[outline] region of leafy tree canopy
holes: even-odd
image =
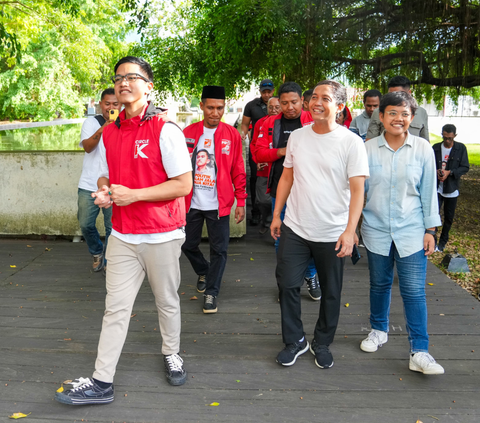
[[[295,80],[305,88],[309,88],[323,78],[334,78],[363,89],[376,88],[386,91],[386,84],[392,76],[401,74],[409,77],[415,84],[415,94],[441,104],[446,93],[454,99],[465,93],[479,98],[480,72],[480,11],[479,0],[359,0],[181,0],[170,2],[158,0],[150,5],[150,25],[144,25],[142,41],[132,50],[136,54],[147,56],[154,68],[157,89],[164,92],[171,91],[178,95],[198,93],[203,84],[221,84],[225,86],[229,96],[235,96],[238,91],[267,76],[279,83],[285,80]]]
[[[111,74],[112,64],[128,51],[128,47],[123,41],[127,28],[126,19],[121,11],[122,5],[120,0],[112,0],[106,4],[89,0],[81,1],[77,0],[0,0],[2,10],[0,14],[0,42],[5,48],[0,51],[0,119],[23,119],[48,120],[58,116],[67,117],[75,117],[83,115],[83,100],[110,85],[108,78]]]

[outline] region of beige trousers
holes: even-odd
[[[113,382],[115,371],[126,337],[134,303],[146,274],[153,292],[158,313],[160,330],[162,337],[162,353],[166,355],[178,353],[180,346],[181,318],[180,311],[180,300],[177,292],[179,287],[181,278],[179,260],[184,238],[158,244],[141,244],[137,245],[126,243],[111,235],[108,244],[106,254],[106,258],[108,262],[106,280],[107,293],[106,298],[106,308],[103,320],[93,378],[108,383]]]

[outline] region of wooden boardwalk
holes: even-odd
[[[65,379],[90,376],[93,369],[103,312],[105,291],[103,274],[92,274],[86,244],[62,241],[0,240],[0,422],[10,421],[7,416],[15,412],[30,413],[25,422],[287,422],[358,423],[455,422],[480,422],[480,303],[429,264],[427,287],[432,355],[446,368],[446,375],[426,376],[408,370],[408,343],[398,286],[394,291],[389,342],[375,354],[366,354],[359,349],[359,343],[369,331],[368,271],[365,257],[354,268],[349,262],[346,267],[342,303],[342,313],[335,341],[331,347],[336,364],[329,370],[318,369],[310,352],[302,356],[292,368],[284,368],[275,363],[275,356],[282,347],[279,313],[274,275],[275,259],[273,244],[268,235],[260,236],[254,231],[240,240],[232,240],[217,315],[203,315],[201,297],[195,290],[196,277],[186,259],[182,256],[182,352],[189,375],[183,387],[171,387],[165,380],[157,317],[150,288],[146,281],[137,298],[128,336],[115,377],[116,400],[110,405],[73,407],[60,404],[53,400],[55,391]],[[310,300],[304,289],[302,306],[307,339],[311,340],[319,305]]]

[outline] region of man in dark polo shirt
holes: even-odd
[[[261,81],[259,88],[260,92],[260,97],[253,100],[246,104],[241,125],[241,130],[242,140],[244,140],[249,131],[249,125],[252,124],[252,129],[249,138],[251,141],[256,122],[268,114],[267,106],[268,104],[268,100],[273,96],[274,90],[274,83],[269,79],[265,79]],[[253,160],[251,151],[249,150],[250,182],[249,180],[252,205],[252,217],[250,223],[253,225],[258,225],[260,218],[260,211],[256,199],[256,182],[257,178],[256,173],[256,165]]]

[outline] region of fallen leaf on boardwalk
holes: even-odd
[[[16,265],[10,265],[11,268],[16,268]]]
[[[238,383],[242,382],[240,380],[236,380],[237,384]]]
[[[221,405],[217,402],[212,402],[212,403],[208,405],[210,406],[217,406]]]
[[[433,286],[434,286],[434,283],[428,283],[428,285]]]
[[[60,393],[64,391],[64,390],[63,386],[59,388],[56,392]]]
[[[418,420],[417,419],[416,423],[424,423],[422,421]]]
[[[15,413],[12,415],[8,417],[12,419],[17,419],[26,417],[32,413],[27,414],[19,413]]]
[[[252,261],[254,261],[254,259],[252,258],[249,259]]]
[[[197,300],[199,299],[195,296],[194,296],[189,299],[191,300]]]
[[[45,250],[46,251],[51,251],[51,248],[46,247]]]
[[[181,295],[185,295],[185,292],[182,292]]]
[[[27,245],[27,247],[31,248],[32,246],[31,245]]]
[[[351,304],[347,303],[346,302],[345,307],[349,307],[349,305]]]
[[[427,415],[427,417],[430,417],[436,420],[440,420],[434,416],[430,415]]]
[[[132,314],[131,317],[132,318],[136,316],[136,314]]]
[[[64,338],[64,341],[71,341],[71,338]]]

